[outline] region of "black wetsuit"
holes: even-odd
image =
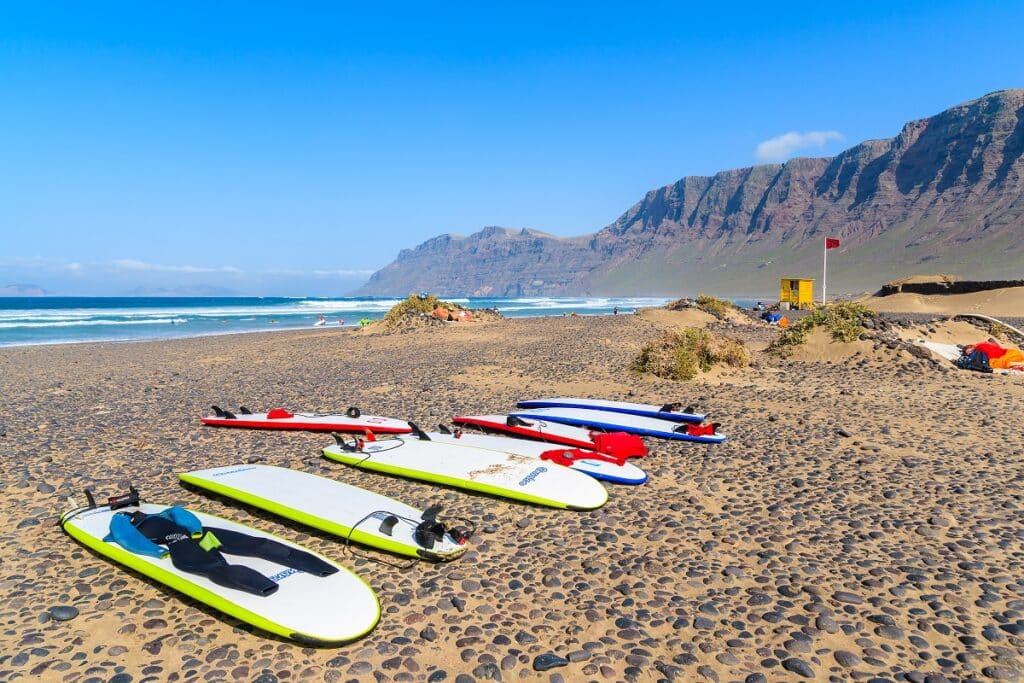
[[[309,553],[264,537],[257,537],[221,528],[203,527],[203,535],[194,539],[186,528],[161,515],[150,515],[137,511],[130,514],[132,525],[149,540],[167,547],[173,565],[182,571],[204,576],[219,585],[263,596],[270,595],[278,589],[278,584],[249,567],[229,564],[222,553],[260,558],[318,576],[328,576],[339,571],[336,567]],[[206,535],[211,533],[218,543],[210,543]]]

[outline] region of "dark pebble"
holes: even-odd
[[[480,679],[487,680],[502,681],[501,671],[495,663],[491,662],[486,662],[473,669],[472,675]]]
[[[767,683],[767,678],[764,674],[760,673],[754,673],[749,675],[744,679],[744,683]]]
[[[845,650],[838,650],[833,653],[833,655],[836,661],[842,666],[850,669],[860,663],[860,657],[853,653]]]
[[[798,658],[788,658],[782,661],[782,665],[786,670],[806,678],[815,678],[815,671],[804,661]]]
[[[72,606],[55,606],[48,609],[48,611],[50,616],[57,621],[69,621],[75,618],[79,615],[79,610]]]
[[[836,591],[832,596],[836,601],[852,604],[861,604],[864,602],[863,598],[856,594],[845,591]]]
[[[570,662],[568,660],[553,653],[544,653],[534,658],[533,663],[534,670],[539,671],[546,671],[553,668],[565,666]]]
[[[429,675],[427,679],[428,683],[438,683],[447,679],[448,675],[445,670],[438,670],[433,672]]]
[[[712,667],[705,665],[701,665],[697,670],[700,675],[706,679],[717,683],[719,679],[718,675]]]

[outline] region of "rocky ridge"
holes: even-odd
[[[796,158],[786,162],[725,171],[711,176],[689,176],[650,192],[613,223],[593,234],[564,239],[536,231],[490,227],[467,237],[443,235],[401,252],[395,261],[374,274],[358,294],[393,295],[425,290],[449,293],[506,296],[570,294],[672,294],[711,291],[725,295],[773,292],[780,276],[818,276],[824,236],[841,238],[842,246],[830,261],[830,280],[835,291],[866,291],[879,282],[924,269],[992,279],[1019,277],[1024,245],[1018,237],[1024,222],[1024,90],[1002,90],[910,123],[893,139],[865,141],[831,158]]]

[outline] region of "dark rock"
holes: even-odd
[[[53,619],[57,621],[69,621],[75,618],[79,615],[79,610],[73,606],[55,606],[48,609],[48,612]]]
[[[852,604],[862,604],[864,601],[862,597],[856,594],[846,591],[836,591],[832,597],[836,600],[840,602]]]
[[[565,666],[570,662],[568,660],[553,653],[544,653],[535,657],[533,661],[533,668],[537,671],[546,671],[553,668]]]
[[[704,678],[715,683],[719,681],[718,673],[711,667],[706,665],[702,665],[697,668],[697,672]]]
[[[479,679],[488,680],[501,681],[502,677],[500,668],[494,662],[486,662],[474,668],[472,674]]]
[[[786,670],[806,678],[814,678],[816,674],[809,664],[798,658],[791,657],[783,660],[782,665]]]
[[[861,662],[860,657],[853,653],[845,650],[838,650],[833,653],[833,656],[840,665],[846,668],[852,668]]]

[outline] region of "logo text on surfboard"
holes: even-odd
[[[542,466],[537,468],[528,474],[519,482],[519,486],[525,486],[533,481],[541,474],[548,471],[547,468]]]

